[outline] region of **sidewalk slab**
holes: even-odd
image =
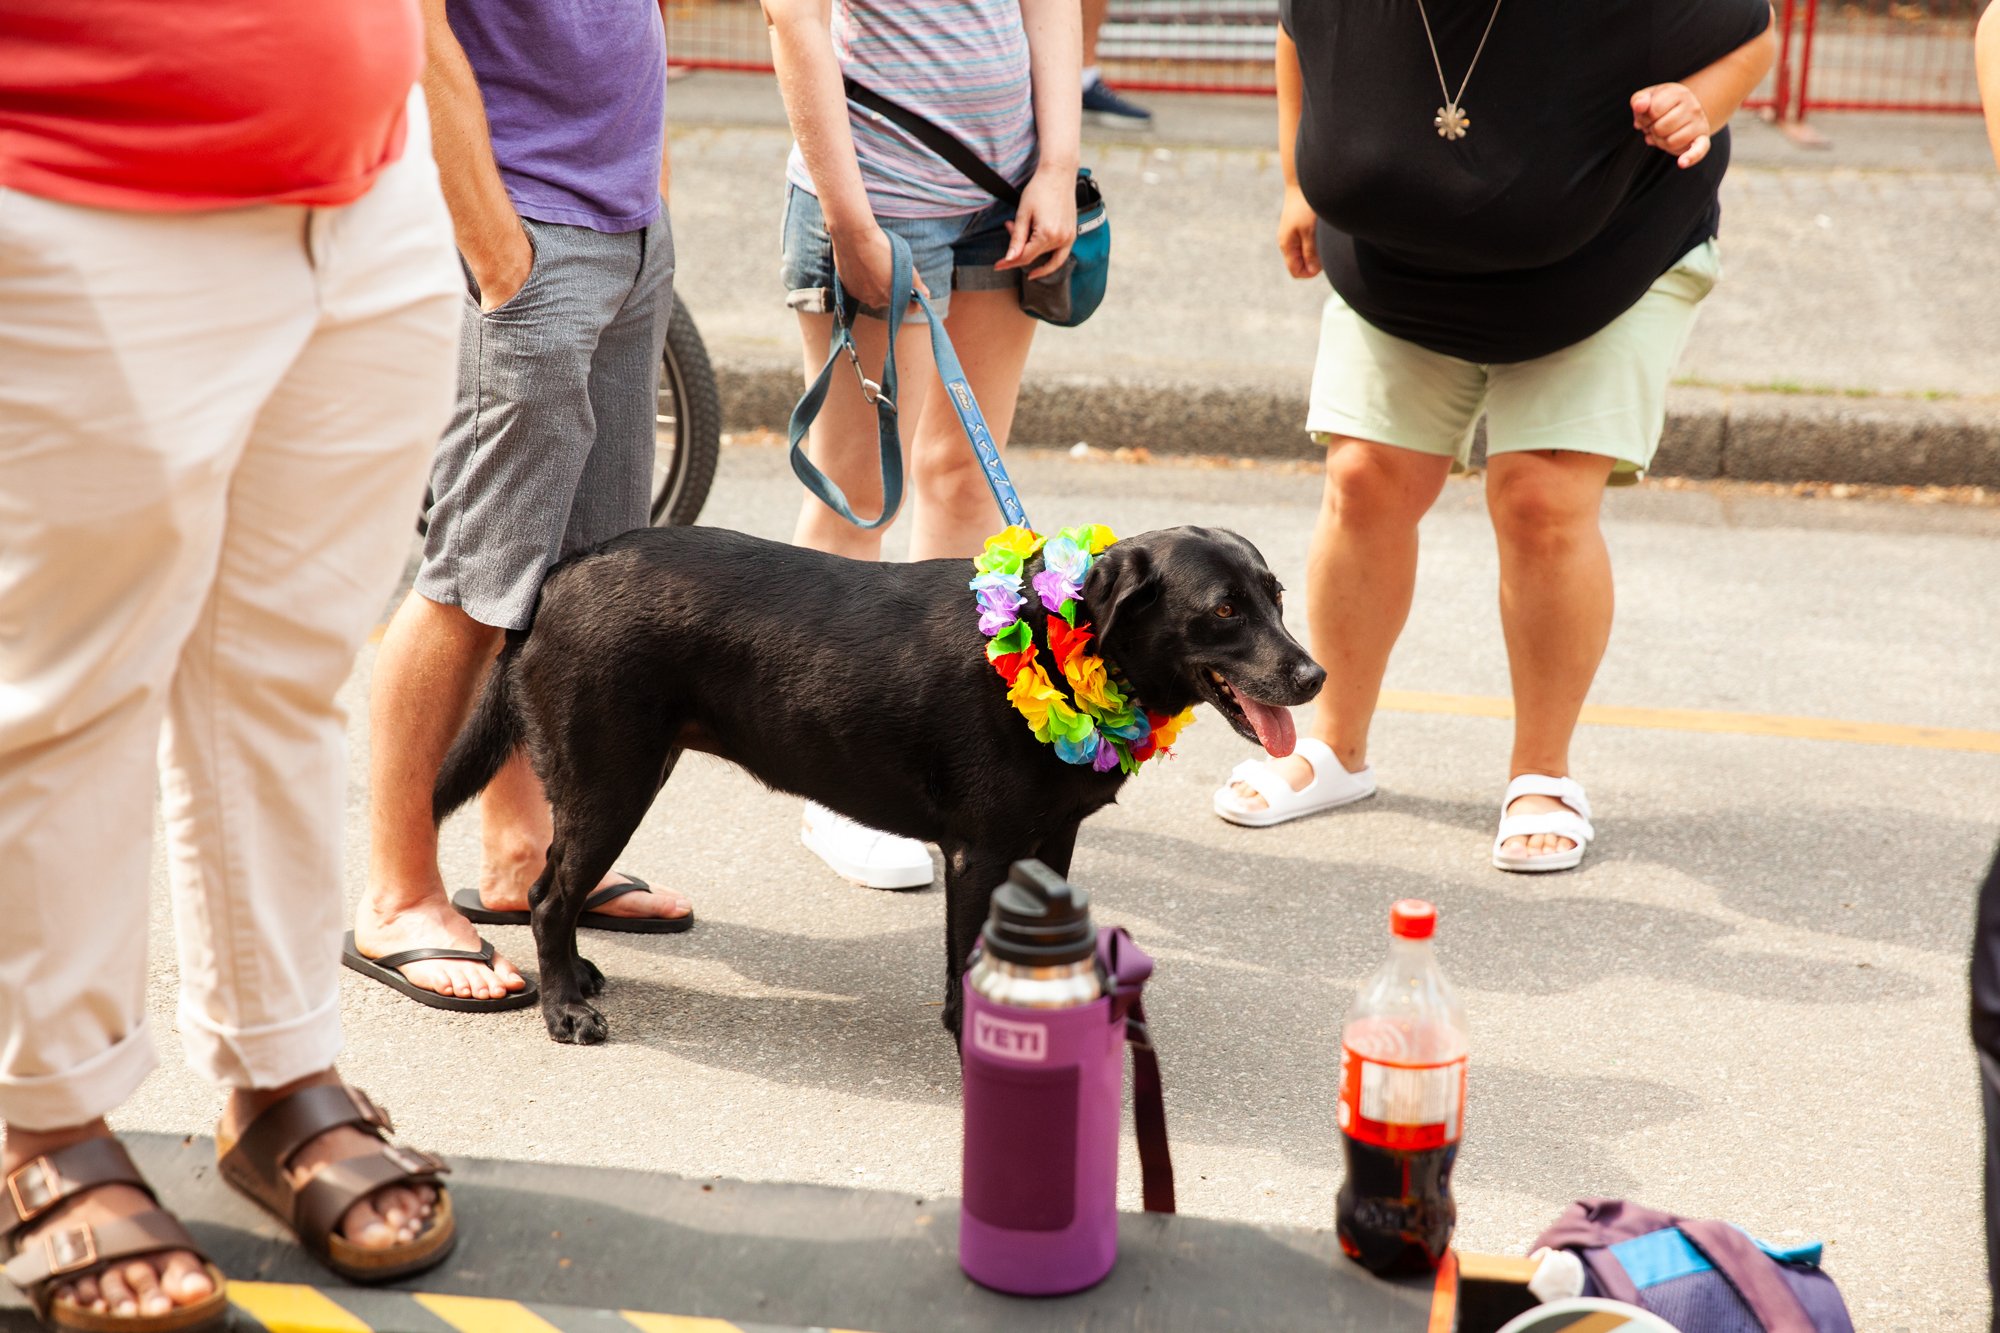
[[[1724,195],[1725,281],[1704,308],[1681,366],[1657,471],[1664,475],[1927,485],[2000,485],[2000,259],[2000,248],[1985,243],[2000,215],[2000,188],[1975,119],[1841,117],[1825,126],[1836,147],[1821,153],[1795,147],[1768,126],[1746,121]],[[1289,279],[1274,254],[1273,231],[1282,185],[1263,98],[1152,98],[1161,126],[1151,135],[1088,133],[1085,156],[1104,184],[1115,238],[1109,297],[1100,312],[1078,330],[1041,330],[1031,355],[1013,438],[1030,445],[1143,446],[1157,453],[1305,456],[1313,451],[1302,428],[1325,283]],[[770,78],[703,72],[676,81],[672,94],[679,287],[715,358],[729,427],[783,429],[802,386],[799,332],[778,281],[788,131]]]
[[[1330,1333],[1419,1333],[1451,1326],[1451,1295],[1435,1296],[1430,1281],[1380,1282],[1342,1259],[1331,1231],[1257,1226],[1185,1216],[1121,1215],[1119,1264],[1101,1285],[1074,1296],[1024,1300],[986,1291],[963,1276],[956,1264],[957,1200],[802,1185],[692,1179],[650,1172],[455,1158],[451,1182],[464,1232],[450,1260],[397,1288],[423,1296],[341,1289],[264,1214],[221,1182],[208,1139],[137,1133],[126,1140],[139,1164],[220,1267],[249,1286],[237,1302],[273,1333],[547,1333],[547,1325],[574,1333],[697,1333],[665,1316],[712,1318],[744,1330],[826,1328],[882,1333],[1033,1333],[1038,1330],[1318,1329]],[[0,1294],[0,1333],[24,1333],[34,1325],[17,1293]],[[619,1315],[621,1311],[661,1312],[656,1322]],[[451,1298],[484,1298],[504,1305],[474,1306]]]

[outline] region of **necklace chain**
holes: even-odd
[[[1439,111],[1435,122],[1441,137],[1453,139],[1464,137],[1470,120],[1462,114],[1461,102],[1474,70],[1487,42],[1503,0],[1497,0],[1456,95],[1450,92],[1442,67],[1441,60],[1423,0],[1417,0],[1417,4],[1445,104]]]

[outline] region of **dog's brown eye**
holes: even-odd
[[[1233,617],[1236,613],[1234,606],[1228,602],[1223,602],[1215,608],[1215,614],[1224,618],[1228,618]]]

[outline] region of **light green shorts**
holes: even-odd
[[[1324,309],[1307,428],[1323,444],[1340,435],[1456,459],[1455,472],[1468,464],[1476,422],[1484,413],[1488,426],[1487,453],[1560,449],[1616,459],[1610,485],[1635,483],[1650,464],[1664,425],[1666,387],[1694,324],[1697,308],[1720,277],[1717,243],[1712,239],[1687,254],[1614,322],[1590,337],[1556,352],[1524,362],[1484,365],[1439,353],[1376,329],[1334,294]]]

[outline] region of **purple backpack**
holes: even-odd
[[[1816,1243],[1785,1249],[1772,1248],[1728,1223],[1681,1218],[1619,1200],[1578,1200],[1534,1242],[1534,1248],[1569,1249],[1581,1259],[1586,1272],[1584,1295],[1606,1297],[1643,1308],[1687,1333],[1853,1333],[1852,1322],[1836,1284],[1819,1266],[1821,1246]]]

